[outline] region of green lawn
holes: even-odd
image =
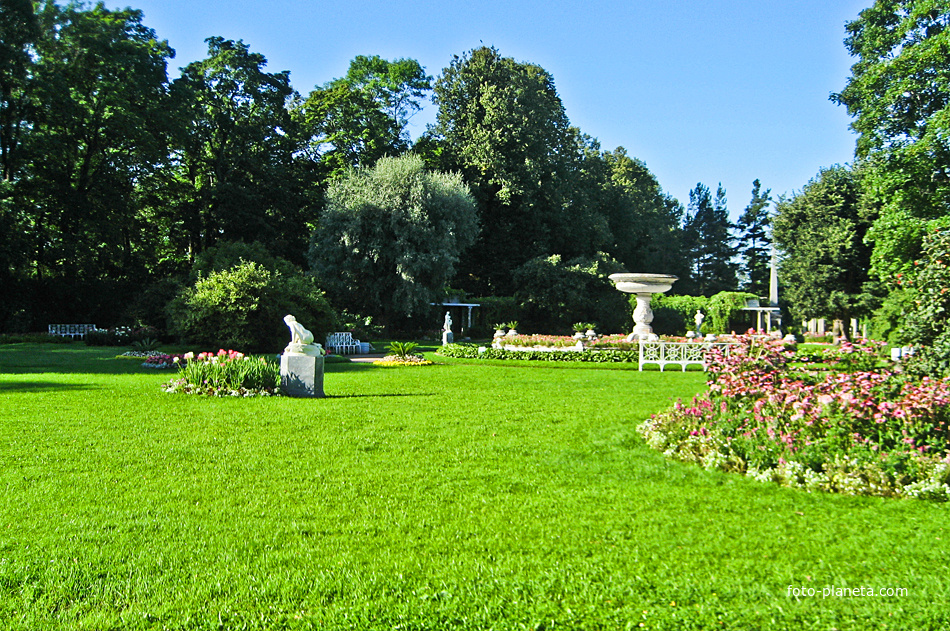
[[[702,373],[638,372],[623,366],[445,360],[431,367],[385,368],[356,363],[327,365],[326,399],[212,399],[162,393],[158,385],[170,376],[112,357],[123,349],[18,344],[0,347],[0,629],[61,629],[944,629],[950,626],[950,526],[947,506],[922,502],[809,494],[668,461],[644,445],[634,429],[644,417],[703,388]],[[907,595],[878,597],[821,595],[829,587],[906,588]],[[789,597],[789,586],[813,588],[816,596]]]

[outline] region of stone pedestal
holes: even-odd
[[[324,357],[299,354],[283,354],[281,358],[280,372],[281,376],[281,384],[286,393],[291,397],[312,398],[321,398],[325,396],[323,389],[324,365]]]
[[[633,332],[639,339],[644,340],[648,339],[653,333],[651,325],[654,315],[652,311],[651,304],[652,293],[637,293],[636,296],[637,305],[633,313],[635,324]]]
[[[442,345],[444,346],[450,344],[454,343],[454,334],[450,331],[443,331]]]

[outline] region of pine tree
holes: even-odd
[[[740,273],[743,279],[742,286],[743,290],[761,296],[767,295],[769,288],[771,249],[771,240],[768,229],[770,223],[769,206],[771,202],[770,189],[761,192],[761,182],[757,179],[753,181],[752,199],[735,227],[740,231],[738,251],[741,257]]]
[[[687,215],[684,224],[684,242],[690,258],[691,280],[685,285],[694,293],[710,296],[721,291],[735,290],[737,286],[737,266],[732,259],[737,254],[733,244],[735,240],[731,233],[733,226],[729,220],[726,193],[720,183],[714,200],[711,195],[709,188],[699,182],[695,189],[691,191]]]

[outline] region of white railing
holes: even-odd
[[[728,346],[724,344],[718,344],[710,342],[650,342],[640,341],[639,346],[639,370],[642,371],[645,364],[658,364],[662,373],[666,365],[670,364],[679,365],[684,372],[688,365],[699,365],[706,369],[706,353],[712,346]]]
[[[81,338],[88,332],[97,330],[95,324],[50,324],[48,327],[48,333],[52,336],[68,336],[74,338],[78,337]]]

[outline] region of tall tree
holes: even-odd
[[[188,65],[173,86],[186,127],[181,130],[170,179],[162,183],[172,196],[157,212],[159,219],[167,224],[173,250],[189,258],[220,241],[261,241],[275,254],[302,264],[308,233],[304,216],[309,203],[296,155],[301,146],[301,135],[288,107],[295,94],[289,82],[289,72],[266,73],[267,62],[263,55],[251,52],[246,44],[216,37],[208,38],[209,58]]]
[[[394,121],[401,137],[409,143],[407,127],[410,118],[422,109],[421,102],[432,89],[432,77],[427,74],[417,60],[402,58],[390,62],[378,56],[368,56],[358,55],[351,63],[346,76],[334,83],[345,83],[368,95],[389,118]]]
[[[381,159],[371,168],[351,171],[331,183],[327,193],[327,202],[313,237],[309,257],[312,266],[337,304],[360,314],[378,317],[383,324],[392,325],[427,308],[454,274],[461,252],[473,242],[477,233],[477,221],[474,202],[468,189],[459,175],[428,172],[420,156],[408,155]]]
[[[433,101],[440,107],[436,123],[425,142],[437,156],[435,163],[445,170],[460,170],[477,200],[483,231],[475,247],[471,249],[461,265],[467,272],[460,282],[466,290],[481,293],[512,293],[510,271],[536,256],[554,253],[572,255],[577,232],[586,230],[582,210],[571,204],[570,193],[577,167],[578,137],[571,128],[551,75],[539,66],[503,57],[495,48],[481,47],[454,59],[435,82]]]
[[[723,291],[735,290],[737,286],[737,266],[733,259],[736,254],[727,205],[726,193],[720,183],[714,200],[705,184],[699,183],[690,193],[690,200],[683,228],[685,247],[691,271],[689,281],[680,286],[680,291],[696,293],[707,296]]]
[[[761,296],[767,295],[769,290],[771,259],[771,239],[768,232],[769,220],[770,190],[761,191],[761,182],[757,179],[753,181],[752,198],[736,225],[740,233],[738,250],[742,260],[740,271],[743,278],[742,290]]]
[[[101,3],[89,9],[75,2],[63,8],[50,1],[36,5],[41,34],[35,45],[35,58],[28,86],[30,102],[29,132],[23,145],[22,176],[17,184],[18,203],[31,211],[28,229],[36,279],[62,282],[58,286],[62,301],[77,311],[75,316],[96,317],[110,300],[121,301],[121,292],[91,289],[96,282],[113,289],[119,285],[141,283],[145,262],[151,255],[141,238],[142,220],[135,192],[136,184],[153,171],[166,155],[167,89],[166,61],[174,52],[141,22],[142,13],[134,10],[108,11]]]
[[[386,60],[376,56],[357,56],[351,63],[347,75],[312,91],[306,100],[295,109],[307,131],[312,160],[320,164],[323,176],[340,177],[350,168],[367,167],[384,155],[397,155],[409,148],[410,142],[407,126],[410,118],[421,109],[421,101],[431,88],[431,79],[417,61],[409,59]]]
[[[874,245],[871,268],[881,279],[891,279],[902,270],[906,272],[919,253],[922,237],[929,225],[950,223],[950,57],[950,5],[944,0],[878,0],[847,25],[846,49],[857,59],[845,89],[831,98],[845,107],[854,119],[851,126],[858,134],[856,156],[867,163],[862,170],[865,188],[869,194],[865,200],[880,214],[867,236]]]
[[[682,223],[683,209],[679,202],[663,191],[654,175],[641,160],[629,156],[622,146],[611,152],[603,152],[603,159],[608,168],[605,185],[608,191],[602,210],[607,218],[610,242],[600,248],[611,254],[629,270],[680,275],[685,277],[688,272],[685,266],[686,259],[682,249]]]
[[[780,269],[784,289],[793,315],[799,319],[826,318],[847,322],[852,318],[868,314],[875,302],[868,274],[871,250],[865,243],[865,236],[871,222],[861,211],[861,193],[858,175],[847,167],[836,166],[823,170],[794,197],[779,201],[772,223],[773,238],[782,254]]]
[[[15,178],[21,164],[23,132],[28,128],[27,114],[28,94],[26,86],[32,62],[29,51],[40,33],[31,0],[1,0],[0,5],[0,234],[4,235],[0,243],[0,295],[4,296],[0,310],[0,329],[23,326],[13,322],[15,314],[23,309],[15,303],[22,301],[24,292],[20,284],[28,273],[29,263],[29,243],[25,238],[30,222],[23,205],[16,201]]]
[[[12,180],[17,167],[17,153],[25,123],[27,98],[26,83],[31,63],[29,47],[34,44],[39,35],[39,26],[31,0],[3,0],[0,15],[0,179],[8,182]]]

